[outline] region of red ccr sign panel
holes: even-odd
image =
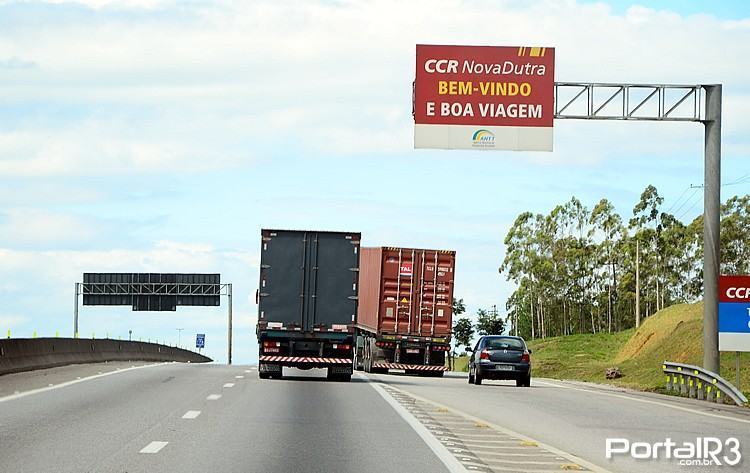
[[[552,150],[552,130],[554,115],[554,48],[538,47],[513,47],[416,45],[416,74],[414,96],[415,148],[479,149]]]

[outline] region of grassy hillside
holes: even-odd
[[[613,384],[651,391],[663,391],[664,379],[661,369],[663,360],[702,365],[702,303],[675,305],[659,312],[645,320],[637,331],[633,329],[613,334],[587,334],[530,341],[529,345],[533,351],[534,375],[560,379],[571,379]],[[733,383],[735,378],[734,363],[735,353],[722,353],[721,375]],[[745,393],[750,392],[750,352],[742,355],[741,387]],[[617,380],[606,380],[604,374],[607,367],[620,367],[623,377]]]

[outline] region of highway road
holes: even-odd
[[[0,472],[277,472],[398,472],[495,471],[530,472],[572,470],[624,472],[746,471],[742,466],[718,468],[680,467],[675,460],[633,460],[626,457],[604,458],[605,437],[623,437],[635,441],[693,440],[696,436],[737,437],[743,446],[750,444],[750,415],[746,410],[561,381],[535,380],[532,388],[518,388],[505,382],[488,382],[482,386],[471,386],[458,373],[439,378],[356,374],[351,383],[328,383],[315,372],[298,371],[283,380],[259,380],[254,366],[158,364],[154,365],[85,365],[46,372],[25,373],[0,377]]]

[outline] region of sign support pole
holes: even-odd
[[[703,368],[710,371],[720,374],[720,363],[718,341],[718,284],[720,269],[720,196],[721,174],[721,137],[722,85],[707,85],[703,87],[706,92],[706,116],[704,122],[705,129],[704,200],[704,292],[703,331],[704,347]]]
[[[739,391],[740,389],[740,351],[736,351],[736,367],[735,365],[736,371],[736,382],[735,386]]]
[[[74,319],[73,323],[74,327],[73,334],[73,338],[77,338],[79,331],[79,304],[78,299],[80,283],[75,282],[75,289],[74,294],[75,292],[74,305]]]
[[[230,365],[232,364],[232,284],[227,284],[228,310],[228,360],[227,364]]]

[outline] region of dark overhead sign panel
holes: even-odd
[[[177,306],[219,306],[221,289],[220,274],[145,273],[84,273],[82,288],[83,298],[83,305],[131,305],[133,311],[175,311]]]

